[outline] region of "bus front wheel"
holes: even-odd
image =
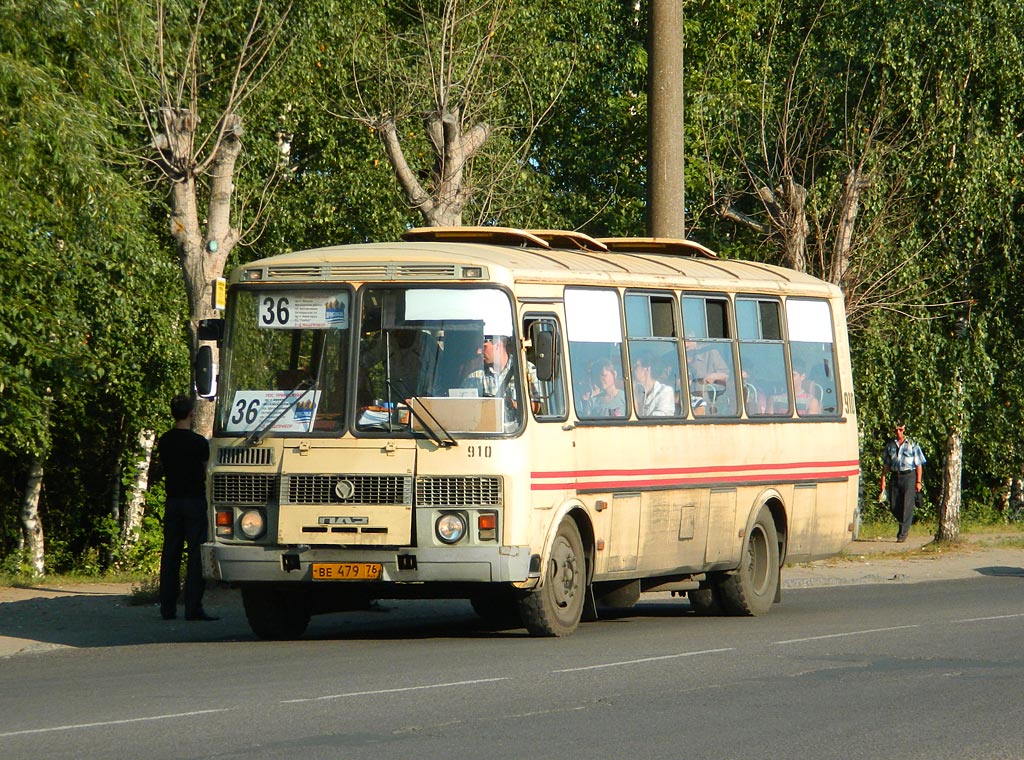
[[[583,545],[579,530],[572,518],[562,520],[556,534],[541,586],[523,594],[519,599],[519,609],[522,622],[532,636],[567,636],[577,629],[584,606],[586,591],[586,562]]]
[[[741,559],[741,565],[734,573],[723,578],[715,591],[726,614],[756,616],[766,614],[774,601],[780,577],[780,558],[777,532],[770,512],[766,507],[762,507],[747,537]]]
[[[242,600],[247,619],[253,632],[262,640],[286,640],[300,638],[305,631],[311,618],[312,606],[308,596],[300,592],[289,593],[275,588],[242,587]]]

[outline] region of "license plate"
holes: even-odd
[[[381,578],[382,570],[382,565],[378,563],[312,563],[312,580],[377,580]]]

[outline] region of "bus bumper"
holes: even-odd
[[[524,582],[530,578],[530,548],[516,546],[447,548],[427,547],[386,551],[378,549],[357,550],[308,547],[266,547],[222,544],[209,542],[201,546],[205,578],[232,583],[263,582],[312,582],[312,564],[317,563],[368,563],[381,565],[381,575],[377,582],[389,583],[453,583]]]

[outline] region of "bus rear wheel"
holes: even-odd
[[[242,592],[243,605],[249,625],[258,638],[265,640],[287,640],[300,638],[305,631],[311,618],[312,606],[308,596],[300,592],[289,593],[275,588],[243,587]]]
[[[567,518],[560,524],[555,537],[546,569],[539,587],[523,594],[519,599],[519,610],[522,622],[532,636],[565,636],[574,632],[580,622],[586,595],[586,560],[580,532],[574,521]]]
[[[718,597],[726,614],[753,616],[764,615],[769,611],[774,601],[780,577],[780,558],[777,532],[770,511],[762,506],[746,540],[740,566],[734,573],[723,578],[716,589]]]

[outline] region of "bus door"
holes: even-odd
[[[530,460],[529,464],[534,492],[532,502],[536,508],[552,508],[571,487],[565,484],[572,480],[575,467],[575,433],[568,421],[566,362],[563,345],[563,333],[560,315],[552,312],[539,313],[535,312],[523,315],[522,331],[527,347],[525,353],[531,410],[531,419],[528,425]]]

